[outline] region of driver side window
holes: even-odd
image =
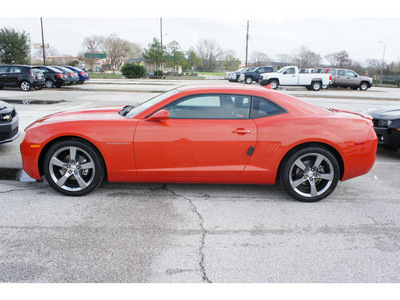
[[[171,119],[240,119],[249,118],[250,110],[250,96],[234,95],[228,95],[222,94],[220,95],[196,95],[176,101],[164,108],[168,110]]]

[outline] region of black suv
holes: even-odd
[[[49,66],[40,66],[36,67],[33,67],[40,70],[44,73],[45,79],[45,86],[48,88],[53,88],[54,86],[58,88],[69,83],[70,81],[68,74],[56,68]]]
[[[242,72],[239,77],[238,82],[245,82],[246,84],[250,84],[254,81],[258,83],[262,78],[260,74],[274,72],[274,68],[270,66],[261,66],[263,67],[259,67],[251,71]]]
[[[14,140],[18,137],[19,119],[18,115],[14,107],[7,103],[0,100],[0,144],[10,142]]]
[[[20,87],[24,91],[29,91],[33,87],[39,91],[45,84],[44,74],[39,70],[35,69],[30,66],[20,65],[0,65],[0,90],[4,87]]]

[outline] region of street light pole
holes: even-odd
[[[41,22],[41,29],[42,39],[42,43],[43,59],[43,64],[46,65],[45,52],[44,36],[43,31],[43,22],[42,17],[40,18]]]
[[[379,41],[380,44],[381,42],[384,46],[383,54],[382,63],[381,71],[380,80],[380,84],[382,84],[383,69],[384,67],[384,59],[385,55],[386,43],[382,41]]]
[[[161,49],[161,64],[160,69],[163,70],[163,41],[162,26],[162,18],[160,18],[160,33],[161,39],[160,37]]]

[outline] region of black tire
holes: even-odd
[[[33,87],[37,90],[40,90],[44,87],[41,85],[39,86],[35,86]]]
[[[361,91],[366,91],[369,87],[368,83],[366,82],[361,82],[361,83],[359,87]]]
[[[62,84],[56,84],[56,86],[55,84],[56,88],[61,88],[62,86]]]
[[[317,91],[319,91],[321,89],[322,85],[323,84],[319,81],[313,81],[311,86],[312,88],[312,90]]]
[[[55,85],[53,80],[49,79],[47,79],[45,83],[46,88],[53,88]]]
[[[245,83],[248,84],[252,84],[253,80],[253,78],[249,76],[245,78]]]
[[[274,79],[270,80],[268,84],[271,84],[271,88],[273,89],[277,89],[279,86],[279,81],[277,79]]]
[[[22,91],[28,91],[30,90],[32,86],[30,82],[25,80],[20,83],[20,87]]]
[[[83,84],[84,82],[85,81],[82,80],[78,81],[78,84]]]
[[[325,148],[319,147],[308,147],[299,150],[290,155],[283,163],[280,173],[281,184],[290,196],[299,201],[304,202],[314,202],[322,200],[331,194],[336,187],[339,180],[340,172],[340,168],[337,160],[333,154]]]
[[[44,174],[50,186],[54,189],[62,194],[69,196],[81,196],[89,193],[99,186],[103,179],[105,170],[103,162],[99,153],[94,147],[81,141],[75,140],[65,140],[56,143],[49,148],[44,158],[43,167]]]

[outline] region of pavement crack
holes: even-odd
[[[202,273],[202,277],[203,281],[208,283],[212,283],[212,282],[208,277],[205,268],[205,257],[204,252],[205,240],[207,232],[207,231],[204,226],[204,220],[202,216],[198,210],[196,206],[191,199],[183,195],[181,195],[177,193],[171,189],[167,188],[167,184],[163,184],[161,188],[171,193],[177,197],[179,197],[183,198],[188,201],[191,207],[192,207],[192,211],[198,216],[200,228],[201,228],[201,236],[199,252],[200,256],[200,260],[199,264],[201,273]]]

